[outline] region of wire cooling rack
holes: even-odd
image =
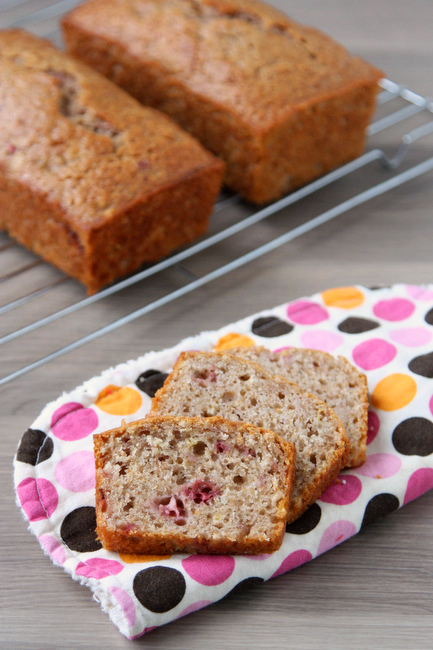
[[[185,249],[89,297],[84,297],[84,291],[75,282],[19,246],[4,233],[0,233],[0,346],[4,351],[21,339],[83,310],[88,321],[92,306],[116,296],[120,316],[57,348],[57,337],[49,337],[53,347],[31,362],[21,365],[17,354],[16,369],[0,378],[0,386],[131,322],[243,266],[364,203],[433,170],[433,101],[414,92],[388,79],[379,82],[382,89],[378,96],[376,114],[368,129],[368,145],[365,153],[358,158],[272,204],[258,210],[247,204],[237,195],[222,195],[215,205],[208,235]],[[76,0],[61,0],[54,3],[47,0],[18,1],[1,0],[0,28],[19,26],[61,44],[57,19],[77,4]],[[162,292],[156,298],[149,289],[151,279],[162,278]],[[332,204],[317,214],[317,207],[325,202],[327,187],[332,187]],[[300,219],[295,207],[311,200],[307,218]],[[244,238],[238,235],[247,229],[254,234],[248,238],[254,244],[245,251]],[[143,284],[143,291],[135,293],[132,311],[129,288]],[[347,197],[347,190],[355,174],[357,192]],[[222,259],[221,242],[229,253],[229,259]],[[169,282],[164,287],[164,274],[167,270],[171,273]],[[191,267],[203,268],[203,258],[207,272],[192,271]],[[9,332],[10,322],[15,326]]]

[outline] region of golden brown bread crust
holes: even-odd
[[[151,108],[145,108],[119,88],[86,66],[54,48],[49,42],[18,30],[0,31],[0,226],[20,242],[86,285],[89,293],[148,262],[154,261],[204,233],[222,178],[222,163],[202,148],[200,144],[165,116]]]
[[[242,423],[231,422],[218,417],[204,419],[200,418],[161,416],[149,416],[145,418],[94,436],[94,445],[96,476],[96,505],[97,535],[105,549],[117,552],[140,554],[164,554],[177,552],[223,554],[255,554],[272,552],[278,549],[282,542],[285,530],[287,513],[293,487],[295,468],[295,455],[294,446],[272,432],[265,429]],[[255,440],[258,446],[275,445],[280,449],[280,459],[284,458],[283,475],[284,489],[277,507],[278,515],[271,523],[271,528],[266,535],[246,535],[236,539],[224,538],[224,526],[220,535],[211,535],[203,529],[203,534],[186,534],[161,527],[158,531],[133,529],[129,526],[124,527],[111,525],[107,514],[111,507],[110,500],[114,498],[106,493],[104,474],[107,470],[107,453],[103,448],[113,438],[120,438],[126,434],[133,442],[134,436],[144,435],[165,425],[179,429],[190,427],[199,431],[204,428],[209,430],[222,431],[229,436],[227,440],[241,444],[248,435],[248,441]],[[168,447],[173,453],[177,452],[172,442]],[[149,471],[155,471],[149,460]],[[138,493],[141,487],[136,484],[135,488]],[[174,526],[179,532],[183,527]],[[142,481],[146,481],[145,474]]]
[[[251,361],[231,355],[229,350],[226,354],[215,352],[181,352],[173,369],[152,400],[151,415],[178,414],[187,412],[191,415],[200,415],[204,407],[209,406],[213,414],[238,421],[249,422],[256,426],[259,417],[266,428],[275,430],[277,434],[294,443],[297,453],[296,457],[297,467],[294,490],[290,504],[287,521],[291,523],[304,513],[321,495],[327,487],[333,483],[347,463],[349,455],[349,441],[346,435],[344,426],[334,411],[315,395],[300,389],[298,385],[279,377],[274,377],[259,365]],[[313,424],[310,414],[314,411],[326,420],[326,429],[332,430],[334,438],[331,445],[327,439],[323,445],[326,456],[324,467],[311,467],[312,472],[301,468],[309,454],[309,447],[301,442],[299,434],[300,426],[296,429],[293,422],[279,422],[277,416],[275,428],[271,426],[272,413],[262,411],[272,409],[273,393],[283,393],[282,407],[288,420],[298,410],[300,405],[305,405],[306,415],[299,423],[306,429]],[[214,368],[217,375],[220,368],[236,368],[241,362],[243,370],[254,377],[254,395],[249,392],[244,396],[237,396],[231,401],[226,401],[223,395],[214,393],[219,380],[203,385],[203,392],[199,394],[199,384],[190,378],[191,370],[196,367],[201,372],[205,368]],[[255,408],[249,407],[251,395],[255,398]],[[231,385],[223,379],[223,388],[233,389]]]
[[[150,533],[138,535],[119,530],[109,530],[104,528],[103,524],[98,523],[97,534],[101,543],[106,550],[121,553],[141,555],[145,554],[164,555],[178,552],[195,554],[242,555],[258,555],[264,553],[272,553],[280,548],[285,533],[286,522],[278,524],[278,532],[268,541],[264,542],[260,540],[248,542],[210,540],[203,536],[197,536],[189,538],[182,534],[174,534],[169,538],[164,539],[159,535]]]
[[[69,51],[111,79],[145,104],[159,108],[196,136],[207,148],[227,161],[225,183],[252,201],[260,203],[269,201],[294,188],[359,155],[364,147],[365,130],[374,109],[378,80],[383,76],[382,72],[358,58],[352,56],[340,45],[317,30],[300,25],[272,7],[254,0],[92,0],[72,11],[63,21],[65,40]]]
[[[122,553],[141,555],[145,554],[164,555],[178,552],[195,554],[242,555],[258,555],[264,553],[271,553],[277,550],[281,545],[283,539],[286,523],[279,524],[280,532],[274,538],[265,543],[261,541],[240,543],[229,540],[223,543],[221,541],[209,540],[201,536],[188,539],[183,535],[178,534],[169,539],[162,540],[160,535],[148,534],[140,536],[129,535],[123,531],[116,531],[98,530],[98,537],[101,543],[106,550]]]

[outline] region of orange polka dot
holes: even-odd
[[[395,373],[384,378],[377,384],[373,392],[371,400],[373,406],[385,411],[393,411],[404,407],[412,401],[416,394],[417,390],[417,386],[415,380],[411,377],[405,374],[399,373]]]
[[[148,555],[120,553],[119,555],[120,559],[126,563],[141,563],[158,561],[166,559],[170,559],[171,555]]]
[[[256,344],[249,336],[236,333],[230,333],[220,338],[214,348],[215,351],[219,352],[233,348],[238,347],[250,347]]]
[[[132,388],[126,387],[122,388],[114,385],[109,385],[100,392],[96,401],[98,408],[107,413],[113,415],[127,415],[135,413],[142,406],[142,398],[138,392]]]
[[[322,293],[322,298],[327,306],[337,307],[345,309],[350,309],[360,305],[365,301],[364,295],[360,290],[352,286],[347,287],[339,287],[328,290]]]

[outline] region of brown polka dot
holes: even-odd
[[[357,334],[369,331],[378,327],[379,327],[379,323],[375,321],[364,318],[358,317],[349,317],[343,321],[338,325],[338,329],[344,333],[353,334]]]
[[[433,352],[423,355],[421,355],[413,359],[408,365],[409,369],[414,373],[427,378],[433,378]]]
[[[433,308],[431,308],[426,314],[424,318],[426,323],[430,325],[433,325]]]
[[[54,447],[52,439],[47,436],[43,431],[34,429],[28,429],[22,436],[17,453],[17,460],[35,466],[51,457]]]
[[[71,550],[79,552],[91,552],[99,550],[102,546],[96,535],[96,512],[94,507],[89,506],[85,506],[76,509],[69,513],[64,519],[61,526],[60,533],[62,540]]]
[[[321,509],[319,505],[315,503],[304,513],[296,520],[291,523],[286,525],[286,532],[297,535],[301,535],[306,534],[313,530],[319,523],[321,518]]]
[[[398,499],[394,494],[386,493],[382,493],[373,497],[368,503],[365,510],[363,520],[361,525],[361,529],[375,522],[399,508],[400,503]]]
[[[411,455],[426,456],[433,453],[433,423],[428,419],[421,417],[413,417],[405,420],[395,427],[392,437],[392,441],[395,448],[399,453],[406,455]]]
[[[230,590],[226,596],[227,597],[232,595],[242,593],[246,591],[263,583],[265,579],[258,577],[250,577],[241,581]]]
[[[153,398],[155,394],[163,385],[168,374],[158,370],[150,369],[140,374],[135,383],[138,388],[149,396],[149,397]]]
[[[186,589],[186,583],[183,574],[179,571],[173,568],[161,566],[156,566],[141,570],[135,575],[133,583],[133,590],[135,595],[142,605],[151,611],[157,613],[164,613],[174,608],[180,603],[184,596]]]
[[[252,332],[259,336],[267,338],[277,337],[289,333],[294,329],[293,325],[274,316],[262,317],[254,320],[252,327]]]

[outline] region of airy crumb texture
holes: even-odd
[[[293,521],[320,497],[325,488],[333,482],[346,462],[349,444],[342,422],[325,403],[315,396],[301,390],[297,385],[280,378],[273,377],[259,365],[233,355],[213,352],[187,352],[181,354],[171,373],[153,399],[151,413],[156,416],[165,414],[206,417],[217,415],[235,421],[243,421],[272,430],[296,446],[296,468],[294,488],[288,514],[288,522]]]
[[[99,74],[55,48],[51,43],[19,30],[4,30],[0,35],[0,227],[23,244],[87,286],[89,293],[136,269],[145,262],[154,261],[206,232],[210,213],[221,184],[223,164],[163,114],[142,105]]]
[[[347,467],[356,467],[364,463],[366,458],[368,423],[368,390],[366,377],[346,359],[341,356],[335,357],[323,351],[299,348],[289,348],[275,353],[261,346],[230,349],[229,352],[259,364],[272,374],[280,376],[299,385],[303,389],[315,394],[328,404],[336,413],[345,427],[350,445]]]
[[[375,99],[382,72],[360,59],[350,55],[344,47],[316,29],[298,24],[283,13],[258,0],[92,0],[74,9],[63,21],[65,39],[68,50],[125,89],[142,102],[160,109],[197,137],[205,146],[223,159],[227,163],[226,183],[248,199],[260,203],[270,201],[360,154],[364,146],[365,131],[375,106]]]
[[[231,422],[221,418],[149,417],[95,436],[97,535],[106,549],[120,552],[165,554],[178,551],[187,553],[254,554],[275,551],[282,543],[295,470],[294,447],[271,431],[240,423]]]

